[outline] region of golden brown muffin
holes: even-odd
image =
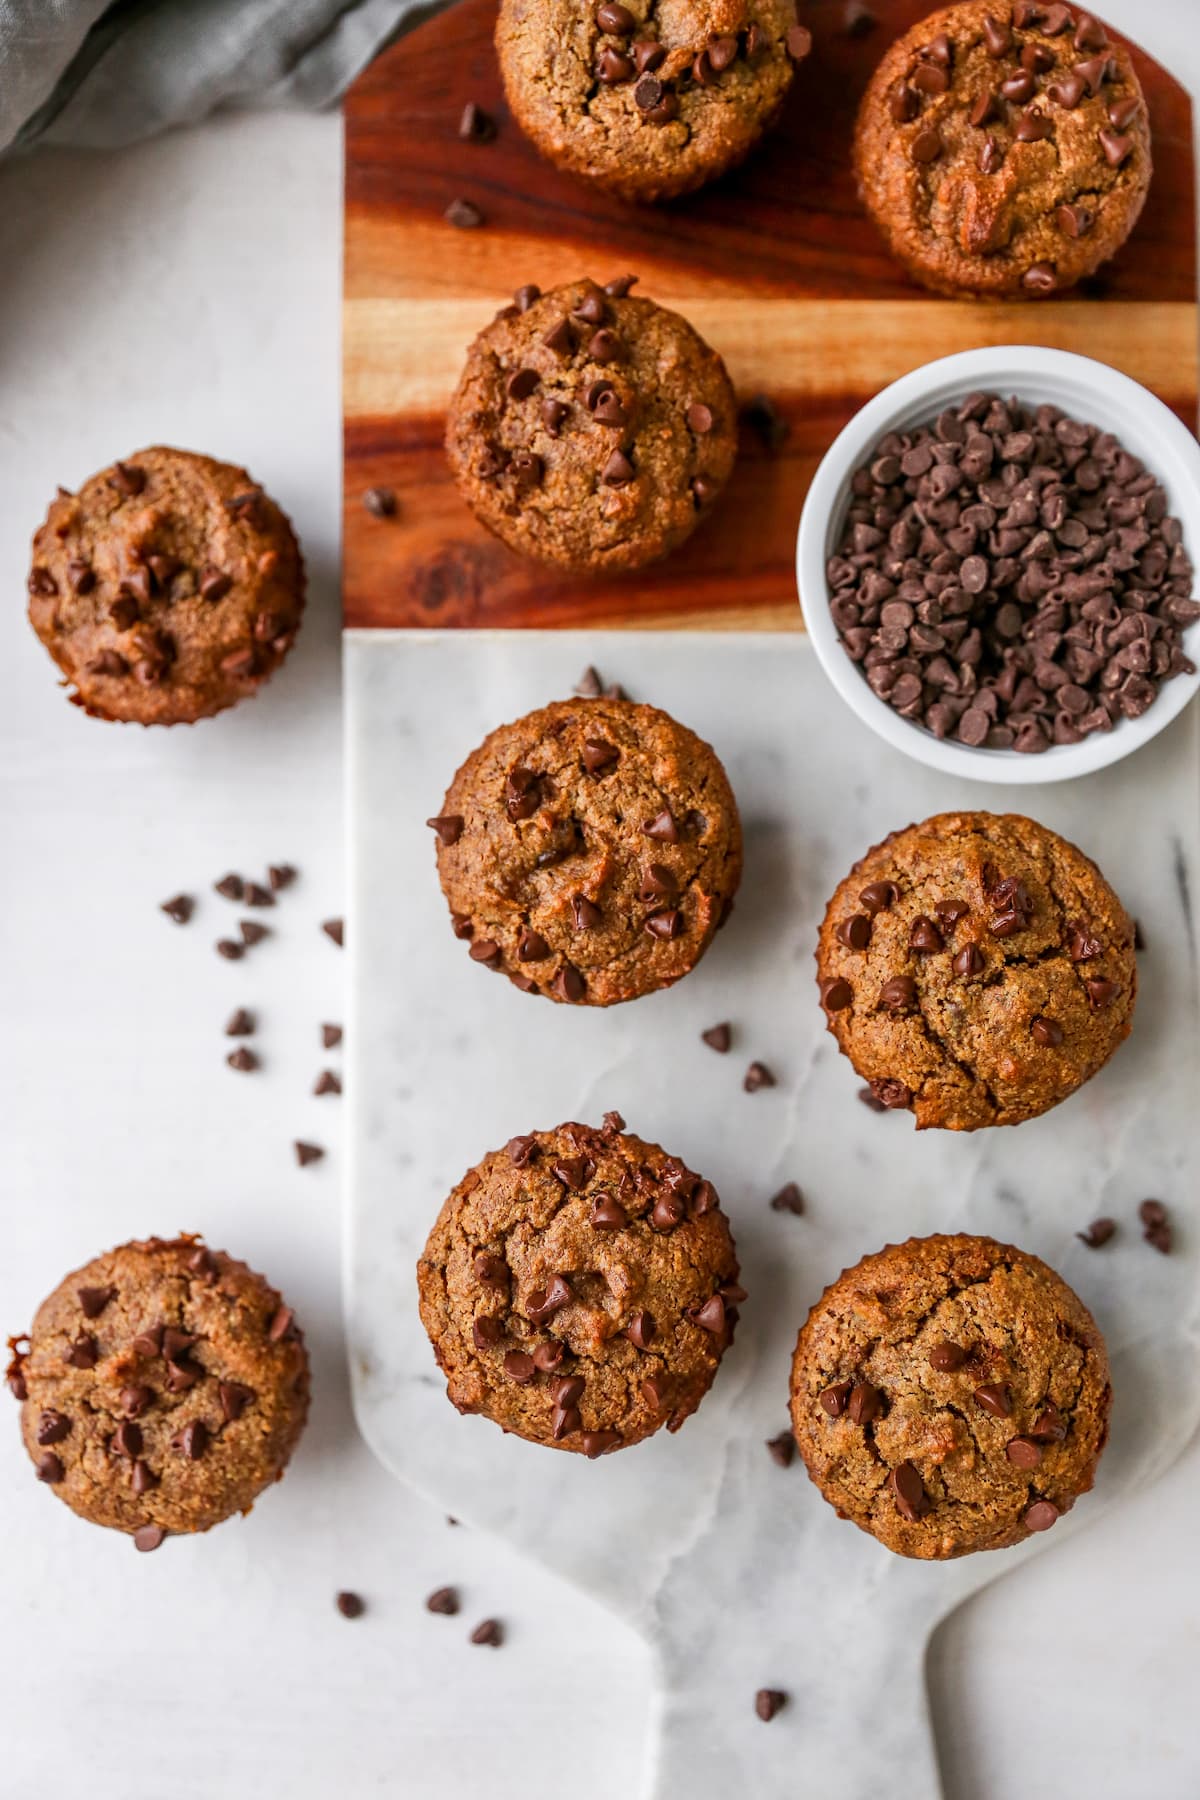
[[[885,1107],[911,1109],[919,1126],[962,1130],[1021,1123],[1065,1099],[1101,1068],[1130,1031],[1137,986],[1133,923],[1093,862],[1056,833],[1020,815],[946,813],[892,834],[863,858],[833,893],[820,931],[817,958],[820,998],[839,1046]]]
[[[737,449],[736,402],[724,364],[683,318],[645,299],[629,296],[630,276],[601,287],[584,280],[543,294],[527,286],[474,341],[449,412],[445,445],[460,493],[479,520],[516,551],[582,574],[632,570],[662,557],[685,540],[713,503],[731,472]]]
[[[92,716],[147,725],[187,723],[215,714],[255,692],[283,661],[300,626],[306,583],[299,547],[286,516],[242,468],[182,450],[153,446],[90,477],[76,496],[61,488],[33,542],[29,613],[33,628],[75,690],[69,697]]]
[[[479,1413],[529,1441],[594,1457],[641,1441],[665,1425],[674,1433],[699,1405],[732,1338],[742,1292],[731,1232],[714,1189],[661,1148],[624,1133],[620,1115],[608,1114],[603,1131],[573,1123],[515,1138],[468,1173],[445,1202],[417,1268],[421,1315],[454,1405],[463,1413]]]
[[[1140,215],[1153,170],[1145,99],[1128,52],[1090,15],[1064,4],[1034,4],[1027,0],[969,0],[930,14],[891,46],[872,78],[859,111],[854,154],[861,194],[893,253],[917,280],[944,294],[1033,299],[1063,290],[1096,270],[1122,246]]]
[[[557,166],[632,201],[658,201],[694,190],[743,160],[776,116],[792,83],[794,64],[809,54],[812,35],[797,23],[795,0],[633,0],[627,5],[575,0],[501,0],[495,42],[510,110],[542,155]]]
[[[731,909],[741,872],[742,838],[737,806],[722,765],[710,746],[656,708],[621,700],[579,698],[549,705],[493,732],[459,769],[434,819],[439,874],[456,936],[467,941],[472,959],[507,976],[518,988],[564,1003],[606,1007],[670,985],[694,968]]]
[[[898,1554],[932,1561],[1011,1545],[1050,1527],[1091,1487],[1108,1432],[1111,1392],[1104,1339],[1086,1307],[1054,1271],[1036,1257],[988,1238],[959,1235],[913,1239],[864,1258],[824,1291],[799,1335],[792,1366],[791,1411],[795,1440],[813,1481],[838,1512]]]
[[[309,1370],[303,1339],[280,1295],[246,1265],[187,1236],[131,1242],[105,1253],[64,1279],[38,1310],[26,1347],[18,1338],[8,1383],[21,1403],[22,1436],[39,1478],[85,1520],[133,1535],[138,1549],[154,1550],[168,1534],[200,1532],[251,1506],[262,1490],[281,1477],[305,1423],[309,1401]]]

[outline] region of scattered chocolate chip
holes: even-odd
[[[473,229],[481,227],[485,222],[484,215],[478,206],[469,200],[461,197],[452,201],[445,211],[443,216],[446,222],[459,229]]]
[[[476,1626],[470,1635],[470,1642],[475,1645],[497,1647],[502,1645],[504,1636],[503,1628],[498,1620],[486,1619]]]
[[[1139,1203],[1138,1215],[1143,1227],[1143,1239],[1163,1254],[1169,1254],[1173,1245],[1172,1231],[1166,1207],[1159,1200],[1149,1199]]]
[[[794,1435],[790,1429],[785,1429],[775,1437],[766,1441],[766,1447],[772,1460],[778,1467],[788,1468],[793,1462],[796,1448]]]
[[[240,920],[239,929],[243,943],[248,948],[252,948],[267,938],[270,934],[269,928],[259,922],[251,920]]]
[[[726,1054],[730,1050],[732,1042],[732,1028],[728,1022],[723,1022],[701,1033],[701,1038],[704,1043],[719,1054]]]
[[[133,1541],[136,1549],[142,1553],[149,1553],[158,1549],[164,1541],[167,1535],[164,1529],[157,1525],[146,1525],[137,1529],[133,1535]]]
[[[226,1060],[229,1067],[239,1072],[252,1072],[257,1070],[260,1066],[258,1057],[250,1050],[243,1046],[227,1055]]]
[[[755,1711],[758,1718],[764,1722],[771,1722],[787,1703],[787,1694],[781,1690],[763,1688],[757,1691],[755,1698]]]
[[[319,1097],[331,1094],[338,1095],[342,1094],[342,1086],[340,1078],[332,1070],[322,1070],[318,1076],[312,1090],[314,1095]]]
[[[160,909],[174,922],[178,924],[184,924],[190,921],[194,908],[194,902],[191,896],[183,894],[178,894],[161,905]]]
[[[365,1601],[354,1591],[339,1591],[335,1598],[335,1605],[340,1615],[345,1618],[351,1620],[362,1617],[366,1610]]]
[[[362,502],[365,510],[378,519],[393,518],[397,511],[397,498],[393,489],[386,486],[372,486],[363,493]]]
[[[468,101],[465,106],[461,115],[458,130],[459,137],[465,141],[483,143],[493,141],[497,134],[497,127],[492,117],[475,103]]]
[[[215,948],[218,954],[227,960],[238,960],[243,956],[245,947],[243,943],[230,939],[222,939],[217,941]]]
[[[325,1023],[320,1026],[322,1047],[328,1050],[336,1047],[342,1042],[343,1034],[343,1029],[339,1024]]]
[[[344,921],[340,917],[322,922],[321,929],[337,947],[343,947],[345,939]]]
[[[797,1216],[803,1215],[804,1203],[802,1192],[796,1182],[788,1182],[773,1196],[769,1203],[772,1210],[783,1212],[785,1211]]]
[[[754,396],[742,411],[741,418],[757,435],[765,448],[772,453],[777,453],[790,435],[790,428],[774,401],[763,392]]]
[[[322,1159],[326,1153],[323,1148],[314,1144],[297,1140],[293,1143],[297,1162],[300,1167],[306,1167]]]
[[[756,1060],[749,1065],[743,1080],[743,1089],[748,1093],[754,1093],[761,1089],[777,1086],[776,1079],[769,1067],[760,1061]]]
[[[454,1616],[459,1612],[459,1598],[456,1588],[446,1586],[434,1590],[425,1601],[426,1610],[435,1615]]]
[[[1085,1230],[1075,1234],[1089,1248],[1100,1248],[1111,1240],[1117,1230],[1115,1221],[1107,1217],[1099,1217],[1091,1222]]]
[[[249,1011],[243,1008],[238,1008],[230,1017],[225,1027],[225,1035],[235,1037],[252,1035],[255,1030],[255,1018]]]
[[[912,1096],[911,1089],[904,1083],[896,1079],[883,1078],[872,1080],[869,1085],[876,1099],[884,1110],[898,1110],[911,1106]]]

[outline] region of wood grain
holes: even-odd
[[[1101,276],[1057,302],[1011,306],[938,301],[912,285],[890,261],[855,195],[848,154],[857,99],[888,39],[930,10],[924,0],[874,0],[880,23],[867,37],[846,37],[840,0],[813,0],[814,58],[801,68],[783,122],[745,167],[698,195],[663,208],[632,207],[608,198],[545,164],[507,117],[492,52],[493,0],[463,0],[376,59],[347,96],[344,348],[344,615],[347,626],[801,628],[792,570],[796,523],[813,470],[834,435],[879,387],[933,357],[972,345],[1032,341],[1091,354],[1145,382],[1192,425],[1198,404],[1195,203],[1190,99],[1166,72],[1138,53],[1154,131],[1156,171],[1149,201],[1131,242]],[[725,357],[740,396],[769,393],[789,425],[787,442],[773,455],[746,429],[738,466],[723,500],[680,553],[641,575],[579,582],[517,557],[475,523],[457,496],[441,448],[444,410],[471,337],[522,281],[548,287],[587,272],[603,280],[631,268],[642,277],[639,290],[679,308]],[[468,99],[498,120],[494,143],[462,142],[456,127]],[[486,216],[482,230],[456,231],[441,216],[457,196],[471,198]],[[396,489],[398,516],[379,521],[362,508],[362,492],[377,484]]]

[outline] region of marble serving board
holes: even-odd
[[[491,1530],[617,1610],[658,1648],[663,1700],[644,1791],[663,1800],[725,1800],[735,1783],[762,1799],[872,1795],[898,1774],[922,1800],[939,1792],[922,1669],[930,1630],[968,1593],[1059,1542],[1170,1464],[1200,1420],[1200,1288],[1195,1251],[1200,1142],[1197,941],[1191,900],[1200,868],[1196,706],[1132,760],[1082,781],[1034,790],[965,786],[891,755],[840,705],[802,637],[577,632],[472,634],[372,631],[346,635],[352,992],[346,1307],[356,1418],[388,1468],[465,1522]],[[843,1267],[886,1242],[941,1229],[989,1232],[1042,1255],[1075,1286],[1100,1319],[1113,1356],[1116,1414],[1097,1489],[1049,1534],[1017,1549],[933,1567],[900,1560],[836,1517],[796,1466],[777,1468],[763,1442],[786,1426],[789,1353],[808,1306]],[[531,1447],[451,1408],[418,1317],[414,1265],[443,1197],[476,1159],[515,1133],[573,1118],[595,1121],[609,1108],[713,1178],[731,1217],[750,1298],[712,1393],[682,1431],[596,1463]],[[828,893],[852,861],[893,827],[957,805],[1028,811],[1093,854],[1141,923],[1146,941],[1135,1032],[1110,1065],[1066,1105],[1015,1130],[916,1134],[908,1114],[877,1115],[857,1101],[859,1082],[825,1030],[812,979],[815,932]],[[746,871],[735,915],[699,969],[673,990],[606,1012],[550,1006],[486,975],[450,932],[426,827],[456,766],[489,729],[570,690],[587,663],[708,737],[725,760],[746,824]],[[1150,1195],[1171,1205],[1178,1249],[1166,1259],[1142,1242],[1134,1211]],[[1117,1239],[1096,1253],[1074,1234],[1099,1213],[1121,1221]],[[767,1730],[753,1715],[757,1687],[784,1688],[791,1703]],[[767,1199],[788,1179],[805,1191],[803,1218],[772,1212]],[[751,1057],[769,1064],[779,1085],[747,1095],[741,1079]],[[702,1029],[730,1019],[735,1048],[722,1058],[699,1041]]]

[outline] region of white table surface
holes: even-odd
[[[18,1331],[59,1275],[103,1246],[138,1233],[197,1228],[269,1272],[301,1313],[315,1361],[315,1414],[287,1480],[246,1520],[140,1558],[123,1538],[87,1529],[34,1482],[12,1422],[0,1445],[0,1798],[26,1800],[54,1773],[83,1771],[95,1800],[325,1800],[332,1792],[520,1800],[549,1782],[578,1800],[637,1792],[652,1681],[648,1656],[618,1623],[495,1544],[447,1524],[385,1476],[356,1438],[348,1410],[339,1323],[338,1101],[308,1092],[322,1065],[317,1022],[341,1017],[341,960],[317,925],[340,908],[342,812],[338,640],[340,130],[336,119],[273,115],[224,121],[110,158],[50,155],[0,169],[0,578],[9,597],[0,624],[9,703],[0,722],[0,1169],[7,1221],[0,1265],[0,1329]],[[929,1669],[949,1800],[1074,1796],[1193,1800],[1200,1786],[1194,1678],[1200,1644],[1199,1443],[1164,1481],[970,1603],[938,1632]],[[103,726],[67,706],[22,616],[28,537],[57,481],[73,485],[114,455],[155,440],[244,460],[297,519],[314,578],[309,617],[289,666],[260,700],[201,728],[149,733]],[[269,921],[277,933],[242,964],[223,963],[211,947],[238,914],[210,891],[219,875],[291,859],[303,877]],[[1105,11],[1200,88],[1200,46],[1187,28],[1194,0],[1109,0]],[[261,1012],[262,1073],[244,1078],[225,1069],[224,1018],[239,1003]],[[504,1618],[510,1636],[500,1653],[468,1645],[469,1626],[487,1614]],[[178,930],[156,908],[179,888],[202,896],[193,924]],[[450,1581],[464,1597],[457,1620],[427,1615],[423,1595]],[[325,1163],[300,1172],[289,1145],[299,1135],[328,1145]],[[337,1588],[360,1590],[370,1613],[348,1624],[332,1608]]]

